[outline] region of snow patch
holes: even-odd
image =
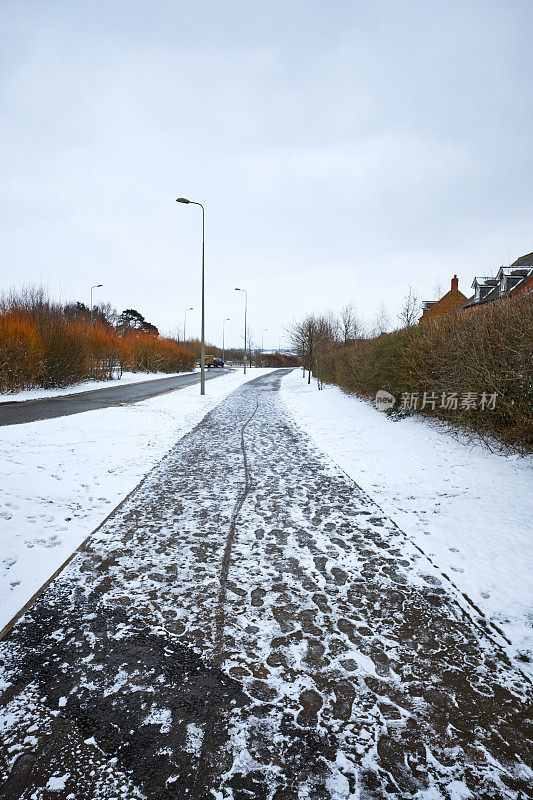
[[[204,733],[202,729],[194,723],[187,724],[187,735],[186,750],[190,753],[199,756],[200,754]]]
[[[62,776],[54,776],[50,777],[45,788],[50,791],[57,792],[61,791],[65,789],[66,782],[70,776],[70,773],[66,773]]]

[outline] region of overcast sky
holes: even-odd
[[[337,310],[351,300],[365,317],[373,317],[382,301],[394,318],[410,284],[422,299],[431,299],[437,279],[446,290],[455,271],[466,294],[475,275],[489,274],[533,248],[533,120],[532,1],[406,0],[191,2],[148,0],[2,1],[0,6],[1,116],[0,224],[2,229],[1,288],[42,282],[56,298],[88,300],[90,284],[105,284],[95,297],[122,309],[134,306],[165,333],[182,324],[184,306],[194,306],[188,321],[189,332],[199,334],[201,209],[174,203],[181,194],[206,206],[207,336],[217,342],[225,316],[229,343],[240,344],[243,303],[234,286],[248,288],[250,322],[258,342],[265,327],[265,347],[275,347],[286,323],[308,311]]]

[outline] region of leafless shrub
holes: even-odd
[[[371,399],[380,388],[389,391],[399,400],[404,392],[422,397],[424,393],[444,394],[455,392],[460,396],[468,391],[479,397],[497,392],[496,408],[468,408],[444,409],[438,401],[435,408],[425,407],[424,412],[460,425],[482,437],[494,437],[505,446],[521,452],[533,450],[533,294],[486,304],[482,307],[456,313],[422,326],[409,326],[391,333],[330,348],[322,361],[322,374],[325,380],[337,384],[346,390]]]
[[[412,286],[409,286],[408,293],[404,296],[402,306],[398,315],[398,318],[402,327],[410,327],[417,324],[421,313],[421,305],[417,295]]]
[[[24,287],[20,292],[11,292],[0,299],[0,392],[13,392],[36,386],[48,388],[66,386],[88,378],[109,379],[123,369],[170,372],[177,372],[192,368],[193,356],[176,341],[159,337],[154,326],[148,325],[147,330],[128,331],[123,337],[111,324],[113,312],[109,306],[101,307],[91,324],[89,310],[80,303],[62,306],[49,300],[42,288]]]
[[[388,332],[391,330],[392,324],[390,316],[384,304],[382,302],[370,327],[370,333],[371,337],[376,337]]]

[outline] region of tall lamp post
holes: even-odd
[[[200,361],[201,369],[201,378],[200,382],[201,390],[201,395],[205,395],[205,268],[205,209],[201,203],[181,197],[175,201],[181,203],[198,205],[202,210],[202,273],[201,296],[201,357]]]
[[[237,288],[236,286],[235,291],[244,292],[245,296],[245,302],[244,325],[244,374],[246,374],[246,366],[247,344],[247,292],[245,289]]]
[[[186,340],[186,326],[187,312],[191,310],[194,310],[193,307],[189,307],[184,309],[184,344]]]
[[[90,320],[91,326],[93,323],[93,289],[96,288],[100,288],[104,285],[102,284],[96,284],[98,285],[91,286],[90,293]]]
[[[262,330],[261,341],[261,353],[263,354],[264,347],[263,344],[263,338],[264,332],[266,332],[270,329],[264,329]]]
[[[225,323],[226,321],[230,321],[230,318],[225,318],[223,321],[223,345],[222,352],[223,350],[222,359],[224,363],[225,361]]]

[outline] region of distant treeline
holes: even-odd
[[[509,299],[504,299],[449,315],[422,326],[412,325],[370,338],[339,337],[339,327],[332,316],[318,317],[309,316],[292,326],[292,340],[304,363],[320,381],[337,384],[346,391],[373,400],[378,390],[385,390],[397,398],[392,412],[419,412],[440,418],[474,432],[483,438],[492,437],[519,452],[532,451],[533,444],[533,294]]]
[[[159,336],[157,329],[136,311],[130,308],[119,315],[109,306],[95,307],[92,311],[80,303],[61,305],[50,300],[42,288],[29,288],[3,296],[0,302],[0,392],[12,392],[35,387],[62,387],[88,379],[111,379],[125,370],[153,372],[177,372],[192,369],[195,355],[175,340]]]

